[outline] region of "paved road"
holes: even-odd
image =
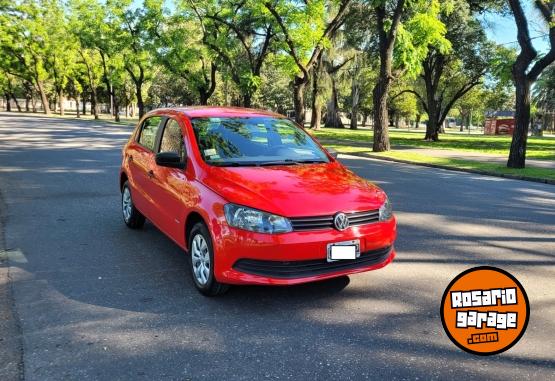
[[[117,178],[121,146],[131,129],[100,122],[7,116],[0,114],[0,187],[8,208],[2,206],[13,301],[22,335],[4,333],[0,349],[6,352],[22,343],[25,380],[146,379],[431,379],[554,379],[555,317],[555,186],[495,178],[344,156],[342,161],[361,175],[376,181],[391,195],[399,219],[398,260],[382,270],[310,285],[286,288],[235,287],[225,297],[208,299],[194,291],[183,253],[149,223],[143,231],[131,231],[121,222]],[[439,316],[440,297],[449,281],[463,269],[484,264],[499,266],[515,274],[526,288],[533,308],[528,331],[516,346],[499,356],[484,358],[462,352],[449,341],[442,329]]]

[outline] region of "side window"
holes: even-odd
[[[143,123],[139,137],[138,142],[145,147],[153,151],[154,149],[158,127],[162,118],[155,116],[156,117],[151,117],[145,120]]]
[[[173,119],[168,119],[165,127],[163,131],[160,146],[159,152],[177,152],[183,160],[185,156],[184,145],[181,129],[177,121]]]

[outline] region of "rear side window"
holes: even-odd
[[[143,123],[139,137],[138,142],[143,146],[147,148],[152,151],[154,151],[154,149],[158,127],[162,118],[155,116],[154,117],[150,117],[146,119]]]
[[[162,137],[160,147],[160,152],[174,152],[179,154],[182,159],[184,158],[184,143],[180,127],[177,121],[172,119],[168,119],[168,120],[162,134]]]

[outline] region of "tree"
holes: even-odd
[[[527,138],[530,121],[531,87],[545,68],[555,60],[555,0],[534,0],[535,7],[539,12],[543,21],[547,24],[549,31],[550,50],[545,55],[538,59],[538,54],[533,45],[530,37],[528,21],[521,4],[520,0],[508,0],[517,28],[517,39],[521,49],[512,69],[513,79],[516,89],[516,103],[515,126],[507,166],[511,168],[525,168]]]
[[[116,26],[117,24],[111,21],[110,8],[101,4],[97,1],[79,0],[71,1],[70,28],[72,30],[79,42],[79,48],[97,51],[100,59],[99,63],[99,67],[102,72],[101,76],[106,91],[109,97],[109,109],[113,114],[116,121],[119,121],[119,114],[120,100],[117,96],[117,86],[121,86],[124,80],[125,71],[121,48],[117,41],[120,31]]]
[[[203,18],[192,17],[188,8],[179,9],[177,14],[170,16],[157,33],[157,42],[156,53],[158,61],[174,76],[187,82],[189,88],[196,90],[199,104],[206,105],[216,88],[216,78],[217,66],[215,61],[211,56],[210,51],[203,43],[206,33]]]
[[[393,76],[393,55],[395,43],[405,4],[405,0],[387,1],[378,1],[374,8],[376,16],[377,24],[380,64],[379,76],[373,91],[374,131],[373,151],[377,152],[386,151],[390,149],[388,130],[388,110],[387,101],[390,87]]]
[[[70,32],[66,16],[64,10],[58,2],[54,2],[50,7],[43,17],[42,21],[45,28],[45,33],[48,37],[47,54],[45,57],[45,69],[49,72],[52,83],[58,102],[60,115],[64,115],[64,108],[65,92],[74,70],[75,60],[77,56],[77,42],[74,35]]]
[[[507,57],[507,49],[495,46],[488,42],[484,31],[479,21],[475,19],[465,0],[454,2],[455,7],[444,8],[441,14],[441,19],[447,28],[446,38],[450,41],[452,48],[448,49],[441,46],[431,48],[422,64],[423,69],[420,75],[420,82],[415,89],[405,91],[414,93],[419,99],[428,116],[425,139],[431,141],[437,141],[439,133],[445,119],[458,100],[475,87],[482,83],[484,76],[489,71],[492,75],[496,72],[499,62],[503,62]]]
[[[139,7],[131,0],[114,0],[106,2],[109,10],[108,21],[112,30],[116,31],[113,37],[118,43],[118,49],[122,52],[124,67],[134,84],[137,104],[140,118],[145,114],[145,107],[144,92],[156,70],[153,55],[155,48],[153,43],[160,24],[163,20],[162,0],[144,0],[143,6]]]
[[[214,51],[224,65],[228,67],[229,73],[243,95],[243,106],[251,107],[253,98],[261,83],[260,74],[264,62],[270,52],[275,33],[272,17],[258,1],[244,1],[239,3],[231,1],[219,1],[214,4],[206,2],[203,14],[199,14],[205,28],[203,36],[203,42]]]
[[[361,101],[361,94],[362,86],[361,79],[364,63],[365,65],[363,54],[357,53],[354,57],[353,62],[349,74],[351,77],[351,92],[350,97],[351,101],[350,124],[350,129],[358,129],[358,116],[359,108]]]
[[[266,1],[264,5],[274,18],[281,33],[280,37],[284,42],[289,55],[293,60],[297,69],[293,82],[293,100],[295,111],[295,121],[303,126],[305,121],[304,92],[306,85],[310,80],[310,72],[316,64],[321,52],[329,42],[330,37],[337,31],[342,24],[350,4],[352,0],[341,0],[336,7],[329,1],[322,0],[308,1],[300,4],[291,0],[278,0],[274,1]],[[328,16],[334,8],[338,8],[332,18]]]
[[[27,0],[4,6],[0,15],[0,64],[4,71],[20,78],[25,81],[33,84],[39,94],[45,115],[50,113],[49,101],[47,96],[49,75],[46,62],[47,58],[56,52],[51,50],[54,36],[48,34],[49,23],[63,21],[47,17],[51,10],[59,8],[59,4],[54,0],[33,1]]]
[[[438,18],[440,3],[436,0],[409,1],[401,0],[379,0],[372,2],[375,15],[378,39],[379,71],[378,79],[373,90],[374,134],[373,150],[377,152],[386,151],[390,149],[388,130],[389,121],[388,114],[388,99],[392,81],[395,79],[394,69],[403,74],[414,75],[420,71],[420,63],[427,54],[429,48],[435,46],[445,49],[449,46],[445,38],[445,27]]]
[[[541,112],[543,117],[543,129],[545,130],[550,129],[555,130],[555,64],[552,64],[547,67],[537,81],[533,91],[533,95],[534,103],[537,105]]]

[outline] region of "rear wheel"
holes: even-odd
[[[217,282],[214,275],[214,253],[212,244],[208,230],[203,223],[196,223],[193,227],[189,236],[189,248],[192,278],[197,289],[205,296],[215,296],[225,293],[230,286]]]
[[[126,181],[122,188],[122,212],[124,221],[129,228],[136,229],[142,228],[145,222],[145,218],[136,208],[133,203],[132,199],[131,192],[128,182]]]

